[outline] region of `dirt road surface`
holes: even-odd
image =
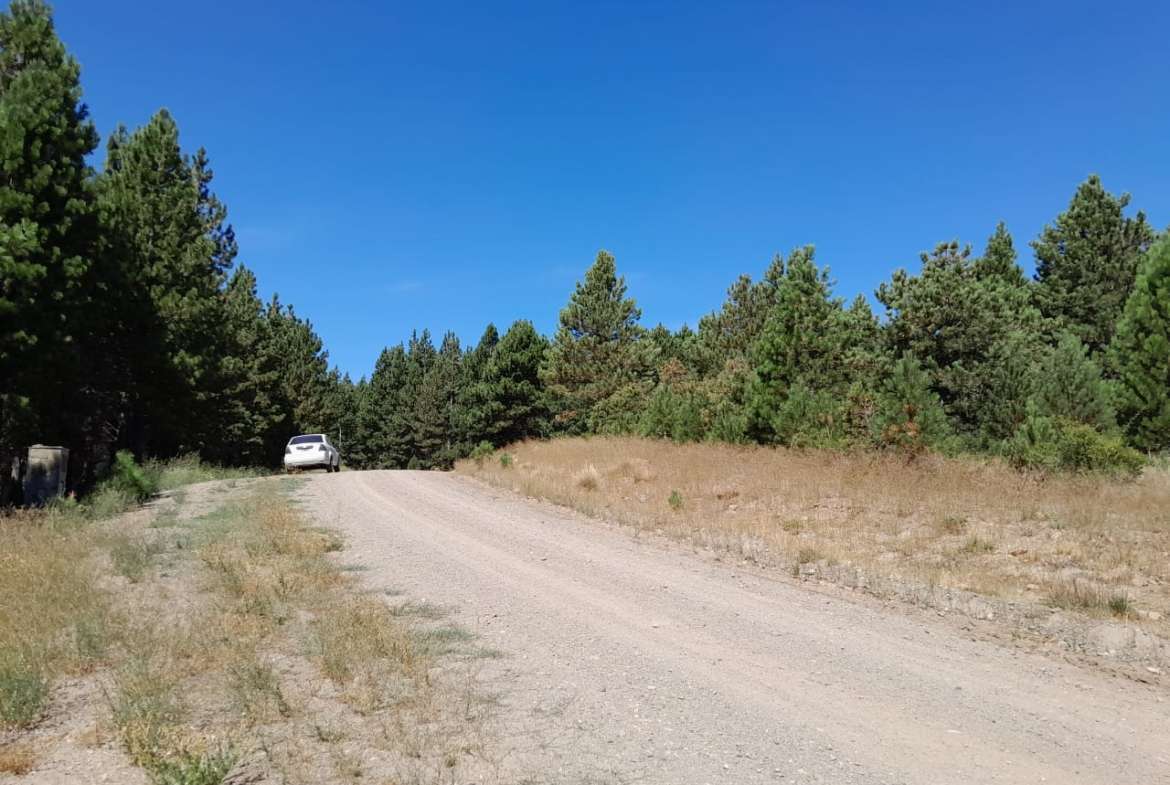
[[[299,494],[307,506],[349,538],[345,560],[360,563],[372,588],[394,588],[411,597],[454,607],[457,620],[505,656],[485,662],[483,675],[497,694],[506,728],[503,775],[566,783],[896,783],[932,785],[955,783],[1031,783],[1123,785],[1170,783],[1170,703],[1163,688],[1136,683],[1053,659],[963,637],[954,628],[860,598],[812,590],[784,576],[761,575],[541,503],[487,488],[462,476],[423,472],[352,472],[311,477]]]

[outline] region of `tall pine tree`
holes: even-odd
[[[641,340],[645,331],[638,323],[641,313],[633,299],[626,297],[626,282],[617,275],[614,256],[602,250],[560,314],[559,327],[542,369],[541,377],[548,388],[555,406],[558,428],[571,433],[618,431],[633,429],[637,410],[650,386],[653,360]]]
[[[1126,303],[1113,346],[1113,358],[1119,373],[1121,419],[1133,443],[1142,449],[1162,452],[1170,450],[1170,234],[1163,237],[1151,248],[1142,261],[1134,288]]]
[[[1140,211],[1132,219],[1124,214],[1130,200],[1128,193],[1116,198],[1104,189],[1099,178],[1093,174],[1079,186],[1066,211],[1059,215],[1032,244],[1036,259],[1036,303],[1045,316],[1056,321],[1060,327],[1073,333],[1096,355],[1108,347],[1123,308],[1133,288],[1139,259],[1154,239],[1154,232]]]
[[[111,251],[119,261],[127,300],[137,309],[127,325],[126,343],[131,357],[136,409],[131,415],[131,444],[141,451],[166,454],[181,450],[198,450],[212,444],[224,382],[220,377],[220,359],[226,351],[222,290],[237,250],[234,234],[226,222],[226,210],[210,190],[211,173],[204,150],[187,157],[180,148],[178,126],[166,110],[161,110],[145,126],[130,134],[121,127],[110,137],[101,192],[104,221]]]
[[[69,425],[78,415],[70,407],[72,389],[79,381],[81,361],[80,339],[92,330],[94,313],[92,267],[96,238],[91,172],[84,159],[97,146],[97,135],[81,100],[80,69],[56,35],[49,6],[40,0],[15,0],[7,13],[0,13],[0,293],[0,466],[7,467],[18,448],[34,438],[54,441],[71,436]],[[8,471],[0,472],[0,486],[7,481]]]

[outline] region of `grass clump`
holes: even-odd
[[[672,490],[668,498],[668,504],[671,509],[677,512],[683,508],[684,504],[683,498],[679,491],[677,490]]]
[[[0,747],[0,773],[13,775],[19,777],[23,776],[32,771],[37,759],[34,749],[30,745],[14,743]]]
[[[22,653],[9,650],[0,652],[0,724],[12,728],[25,728],[33,725],[40,716],[49,696],[49,682],[37,660]]]
[[[147,461],[144,465],[144,471],[153,478],[157,491],[167,491],[193,484],[218,480],[237,480],[263,476],[270,473],[265,469],[242,467],[224,467],[204,462],[196,455],[191,454],[162,461]]]
[[[577,486],[587,491],[595,491],[601,486],[601,474],[593,464],[589,464],[576,475],[575,482]]]
[[[141,581],[153,564],[156,557],[163,549],[161,545],[155,541],[142,536],[136,536],[124,533],[118,533],[110,537],[109,552],[115,572],[126,578],[133,584]]]
[[[963,551],[969,554],[988,554],[995,551],[995,544],[989,540],[973,535],[967,540],[963,546]]]
[[[500,454],[499,458],[500,466],[505,469],[513,467],[513,456],[509,453],[505,452]]]
[[[1134,607],[1128,596],[1123,594],[1115,594],[1108,600],[1108,607],[1112,615],[1122,618],[1127,618],[1134,614]]]

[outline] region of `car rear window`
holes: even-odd
[[[302,435],[294,437],[290,440],[290,444],[295,445],[300,444],[319,443],[323,442],[323,437],[320,435]]]

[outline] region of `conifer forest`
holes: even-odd
[[[446,468],[462,456],[525,439],[563,435],[628,434],[679,441],[749,442],[807,449],[925,451],[995,457],[1025,470],[1133,473],[1170,447],[1170,240],[1115,183],[1091,175],[1069,186],[1069,196],[1036,237],[1016,238],[1005,224],[987,227],[987,238],[950,239],[920,226],[925,253],[891,272],[871,298],[838,296],[826,261],[810,245],[742,261],[746,270],[696,325],[675,330],[646,324],[614,256],[604,250],[581,262],[580,280],[567,297],[553,335],[542,335],[531,321],[486,326],[474,344],[422,330],[382,351],[369,378],[352,379],[332,367],[326,347],[307,317],[276,297],[264,301],[232,231],[228,207],[216,196],[212,154],[182,137],[176,119],[162,108],[142,128],[115,127],[101,139],[83,100],[80,66],[56,35],[50,10],[41,0],[16,0],[0,17],[0,464],[6,467],[34,441],[71,447],[70,481],[82,490],[97,479],[121,449],[143,458],[193,454],[220,464],[279,466],[285,441],[294,433],[328,432],[351,468]]]

